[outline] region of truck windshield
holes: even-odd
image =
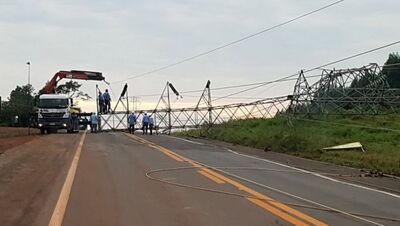
[[[68,99],[40,99],[39,102],[39,108],[64,108],[68,107]]]

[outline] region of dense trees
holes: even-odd
[[[0,116],[0,123],[8,125],[15,124],[15,123],[21,126],[27,126],[29,121],[30,116],[33,111],[34,105],[34,97],[33,93],[34,89],[31,85],[26,85],[22,86],[18,86],[13,90],[11,91],[10,96],[7,101],[3,101]],[[15,122],[15,116],[18,116],[18,123]]]
[[[390,87],[393,88],[400,88],[400,55],[397,53],[391,53],[388,58],[383,68],[382,73],[386,75]]]
[[[88,94],[81,91],[80,90],[81,84],[75,81],[69,81],[64,84],[57,86],[55,90],[56,93],[65,94],[66,94],[71,98],[89,99],[91,98]]]
[[[44,93],[44,89],[40,90],[37,94],[33,94],[34,90],[31,85],[26,85],[22,86],[18,86],[10,93],[10,97],[6,100],[3,99],[1,104],[0,119],[0,125],[4,125],[11,126],[9,125],[20,126],[28,126],[29,118],[33,115],[35,111],[35,107],[39,96]],[[73,81],[69,81],[64,84],[59,85],[56,89],[56,93],[65,94],[72,98],[90,99],[89,95],[79,90],[82,85],[78,83]],[[17,123],[15,119],[16,115],[19,118]]]

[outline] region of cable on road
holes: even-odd
[[[364,217],[394,222],[400,222],[400,218],[396,218],[384,216],[374,215],[356,212],[346,212],[332,208],[324,206],[320,207],[295,203],[288,202],[284,202],[266,198],[262,198],[238,193],[225,191],[190,185],[174,182],[164,180],[153,175],[158,173],[176,171],[205,168],[219,171],[226,174],[226,172],[221,169],[232,170],[255,170],[276,172],[299,173],[303,173],[307,174],[307,172],[303,172],[292,170],[284,170],[265,168],[241,167],[209,167],[199,163],[197,163],[204,166],[198,167],[193,166],[191,167],[183,167],[167,168],[159,169],[148,171],[145,175],[148,179],[171,185],[185,188],[195,190],[232,196],[239,197],[256,199],[269,202],[275,202],[283,204],[290,206],[316,210],[334,213],[342,214],[346,213],[345,216],[350,216],[362,221],[367,222],[374,225],[383,225],[363,218]],[[300,197],[284,192],[279,192],[282,194],[289,195],[290,197],[298,199]],[[260,184],[247,180],[245,181],[254,185],[259,186]],[[233,175],[235,177],[242,180],[243,178]],[[304,199],[300,199],[300,200],[308,202],[308,200]],[[260,186],[268,189],[271,187]],[[336,175],[334,174],[323,174],[326,175]],[[272,191],[278,191],[280,190],[274,189]],[[315,205],[317,204],[310,202]],[[227,174],[231,176],[231,174]]]

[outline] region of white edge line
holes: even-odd
[[[208,165],[197,161],[197,163],[211,169],[213,169],[216,171],[218,171],[237,178],[247,182],[252,183],[261,187],[275,191],[303,201],[327,208],[337,212],[354,218],[368,223],[376,225],[383,226],[384,225],[367,219],[362,217],[356,216],[345,211],[328,206],[299,196],[274,188],[271,187],[243,177],[225,171]],[[235,154],[240,154],[227,148],[225,148],[226,150]],[[180,138],[183,140],[187,141],[189,141],[184,139]],[[295,169],[297,168],[292,167]]]
[[[185,141],[189,143],[201,145],[206,145],[203,143],[197,142],[182,138],[173,136],[168,136],[170,137],[181,140]]]
[[[342,210],[331,207],[311,200],[283,191],[266,185],[237,175],[220,169],[209,166],[203,164],[209,168],[222,172],[233,177],[235,177],[242,180],[247,182],[252,183],[261,187],[278,192],[279,193],[284,194],[290,197],[294,198],[310,203],[326,208],[351,217],[376,225],[382,226],[384,225],[367,219],[365,218],[354,215]]]
[[[400,199],[400,195],[398,195],[388,192],[368,187],[338,180],[329,177],[310,171],[283,164],[269,160],[260,158],[258,157],[239,153],[228,148],[223,148],[226,150],[231,153],[245,157],[254,159],[274,164],[288,168],[296,170],[319,177],[323,179],[329,180],[329,181],[338,183],[363,189],[380,193],[394,197]],[[187,142],[196,144],[205,145],[204,143],[196,142],[188,140],[187,139],[174,137],[174,138],[182,140]],[[212,146],[216,147],[215,145]]]
[[[61,226],[63,221],[68,202],[77,168],[79,161],[81,152],[85,138],[86,134],[86,130],[85,132],[82,136],[75,153],[69,169],[65,180],[58,199],[50,220],[48,226]]]

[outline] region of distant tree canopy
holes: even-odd
[[[364,87],[370,83],[370,81],[373,81],[382,75],[385,75],[388,82],[390,88],[400,88],[400,55],[397,53],[390,53],[388,58],[383,67],[381,74],[377,75],[371,74],[366,74],[363,78],[356,80],[353,81],[350,87],[353,88],[360,88]]]
[[[34,107],[34,98],[33,94],[34,88],[30,85],[25,85],[23,86],[18,86],[13,90],[11,91],[10,96],[7,101],[3,101],[0,116],[0,122],[4,124],[10,124],[8,125],[14,124],[15,116],[18,116],[18,126],[27,126],[29,121],[30,116],[33,111]]]
[[[387,79],[390,87],[393,88],[400,88],[400,57],[399,53],[391,53],[388,58],[383,68],[382,73],[387,76]]]
[[[29,119],[34,112],[34,107],[36,106],[39,96],[40,95],[45,93],[43,87],[36,95],[33,93],[34,89],[31,85],[25,85],[23,86],[18,86],[13,90],[11,91],[10,96],[7,100],[3,99],[1,104],[0,119],[0,124],[6,125],[23,126],[28,126]],[[56,93],[68,95],[71,98],[90,99],[91,97],[87,94],[79,90],[81,86],[78,82],[69,81],[64,84],[60,85],[56,87]],[[15,116],[18,116],[18,123],[15,122]]]
[[[55,92],[61,94],[66,94],[71,98],[75,98],[86,99],[86,100],[91,98],[88,94],[83,92],[79,90],[82,85],[75,81],[69,81],[64,84],[60,85],[56,87]]]
[[[60,94],[66,94],[68,97],[73,98],[77,98],[84,99],[86,100],[91,99],[90,95],[79,90],[82,85],[75,81],[71,81],[73,80],[69,81],[68,81],[64,84],[58,85],[55,89],[55,93]],[[44,86],[38,93],[36,98],[38,98],[38,96],[45,93],[45,91]]]

